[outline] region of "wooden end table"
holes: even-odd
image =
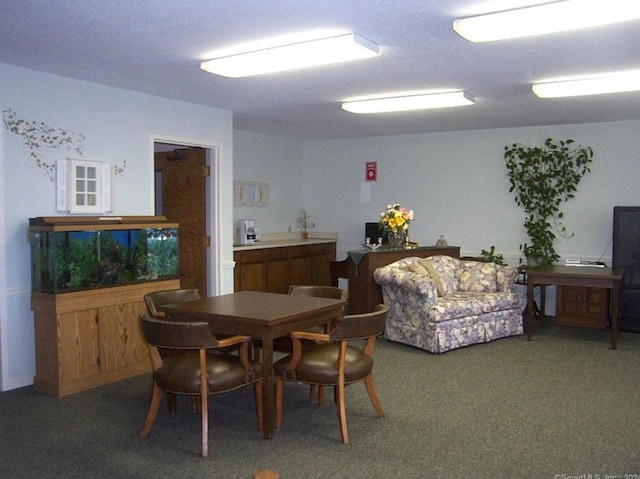
[[[616,349],[619,330],[619,306],[620,296],[619,292],[623,272],[623,268],[614,268],[583,266],[558,266],[553,265],[527,268],[527,309],[526,330],[527,340],[532,340],[534,329],[534,309],[533,292],[535,286],[562,285],[604,288],[611,290],[611,345],[612,349]]]

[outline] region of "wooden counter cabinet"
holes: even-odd
[[[330,273],[330,265],[336,255],[336,243],[331,241],[297,245],[274,247],[257,247],[234,252],[235,267],[234,276],[234,291],[252,291],[278,293],[286,294],[291,284],[333,285]]]

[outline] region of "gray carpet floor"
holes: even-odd
[[[0,478],[203,478],[250,479],[258,469],[276,469],[283,479],[484,478],[610,478],[631,479],[640,477],[640,334],[621,333],[618,350],[611,350],[608,332],[548,325],[537,330],[531,343],[519,336],[436,355],[384,340],[377,342],[375,373],[377,388],[387,418],[378,420],[362,383],[347,388],[347,415],[351,443],[343,446],[332,401],[321,407],[309,403],[307,387],[287,383],[282,428],[272,440],[264,440],[257,429],[251,391],[233,393],[210,399],[210,457],[201,459],[198,416],[191,414],[187,398],[179,398],[177,415],[169,415],[164,405],[148,439],[138,438],[148,405],[145,395],[149,377],[142,376],[63,398],[53,398],[35,392],[31,387],[0,393]]]

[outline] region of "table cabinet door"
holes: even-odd
[[[603,329],[609,327],[609,298],[610,294],[609,289],[578,286],[558,286],[556,298],[556,316],[555,321],[560,324],[599,328]]]

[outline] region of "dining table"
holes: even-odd
[[[295,330],[304,330],[314,326],[335,324],[342,319],[347,300],[322,298],[252,291],[242,291],[233,293],[203,298],[191,301],[162,305],[161,308],[169,318],[179,321],[206,321],[214,335],[246,335],[261,341],[262,349],[264,436],[267,440],[273,437],[275,426],[275,402],[274,387],[275,381],[273,368],[274,356],[273,342],[275,338],[286,336]]]

